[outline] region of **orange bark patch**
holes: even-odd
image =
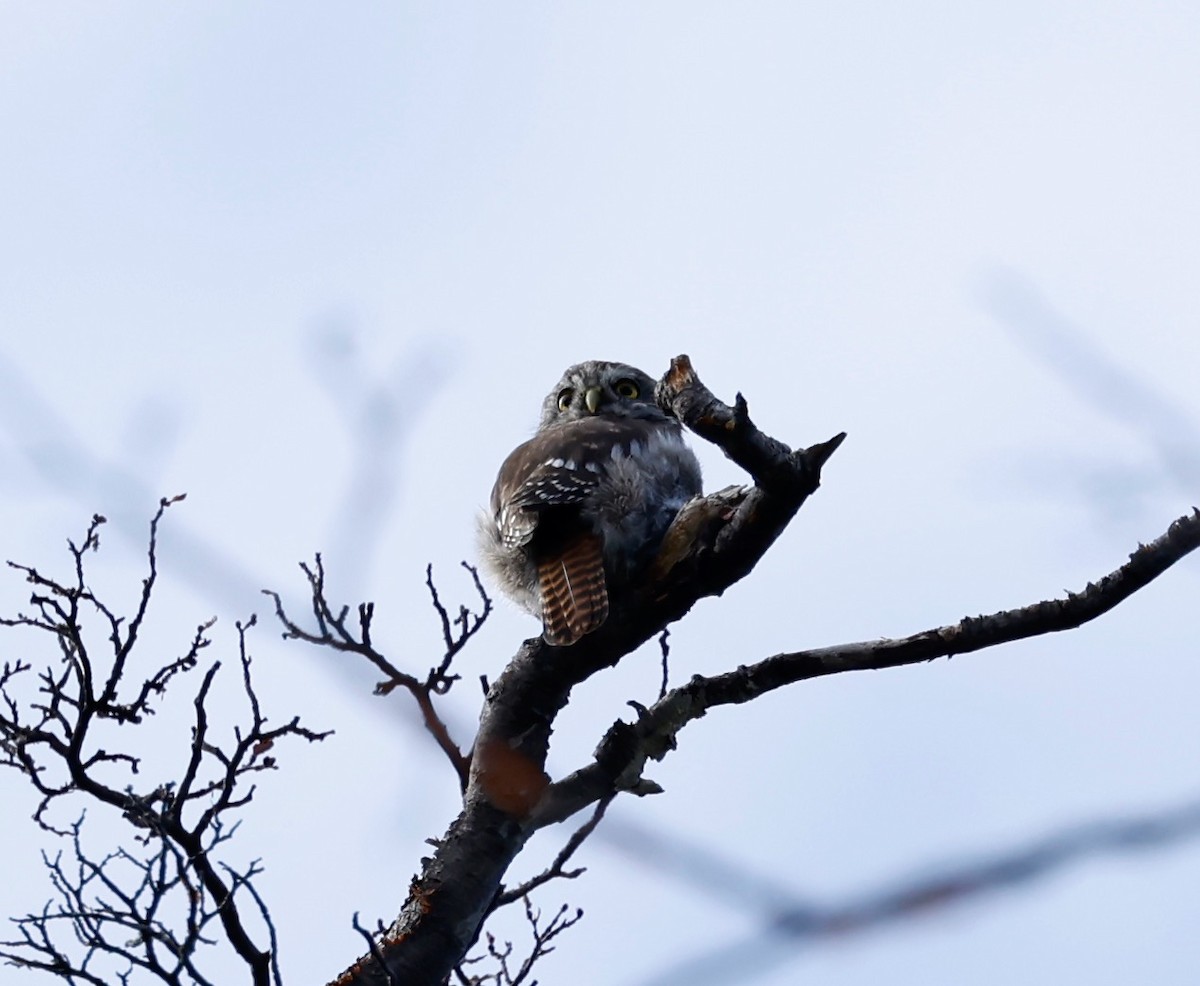
[[[548,775],[534,762],[502,741],[492,741],[475,750],[475,776],[490,803],[512,817],[523,818],[529,815],[550,782]]]

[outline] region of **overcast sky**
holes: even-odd
[[[60,3],[0,5],[0,556],[66,573],[64,545],[96,511],[111,517],[94,582],[127,607],[139,589],[146,527],[160,494],[189,493],[165,521],[159,598],[142,658],[150,666],[183,650],[198,622],[217,614],[213,651],[235,661],[235,620],[263,610],[263,585],[299,598],[298,561],[324,551],[334,597],[378,603],[377,641],[416,672],[440,657],[423,571],[434,562],[444,597],[470,598],[457,562],[474,556],[474,520],[504,455],[532,432],[541,398],[568,364],[592,357],[629,361],[656,375],[684,351],[718,395],[745,394],[757,424],[795,446],[849,432],[819,491],[752,576],[672,630],[672,676],[717,672],[783,650],[905,633],[1084,587],[1200,500],[1200,7],[1182,2],[1012,3],[245,4]],[[540,891],[547,911],[566,900],[588,912],[540,969],[541,982],[657,986],[732,981],[723,962],[765,984],[1191,984],[1200,965],[1200,843],[1141,855],[1096,857],[1040,883],[871,935],[796,950],[763,934],[763,907],[712,882],[663,871],[648,839],[688,845],[800,899],[834,905],[937,867],[1022,845],[1069,825],[1169,807],[1197,796],[1197,562],[1192,558],[1098,623],[1073,633],[919,667],[810,682],[693,724],[670,759],[649,771],[667,793],[613,807],[610,828],[580,851],[587,875]],[[372,697],[370,674],[280,639],[267,619],[251,636],[262,702],[275,717],[337,730],[321,747],[279,750],[284,770],[263,780],[234,853],[263,858],[288,982],[324,982],[360,952],[350,915],[391,919],[427,847],[456,814],[456,785],[401,696]],[[657,694],[658,652],[650,647],[580,689],[558,725],[549,767],[556,777],[585,763],[609,722]],[[6,775],[0,802],[6,846],[0,913],[34,911],[49,894],[20,778]],[[464,680],[447,706],[460,741],[469,743],[482,673],[494,678],[534,622],[506,604],[460,663]],[[157,746],[147,764],[167,777],[186,754],[188,694],[154,724],[175,734],[179,752]],[[718,454],[698,447],[711,489],[742,479]],[[11,575],[0,584],[5,613],[23,605],[28,587]],[[552,855],[570,828],[538,835],[534,852]]]

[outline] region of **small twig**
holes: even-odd
[[[27,566],[11,565],[34,584],[34,612],[0,620],[0,625],[28,627],[51,635],[59,669],[52,664],[38,672],[37,700],[23,703],[8,689],[33,662],[6,663],[0,673],[0,764],[18,769],[41,795],[33,819],[46,831],[68,839],[71,853],[43,857],[57,899],[16,922],[22,938],[0,945],[0,957],[17,966],[45,969],[71,982],[128,982],[135,972],[160,981],[212,986],[199,964],[200,947],[223,939],[245,963],[254,986],[279,982],[274,929],[252,881],[262,872],[257,860],[239,872],[222,862],[219,850],[238,827],[233,812],[250,803],[255,792],[246,775],[275,767],[267,751],[284,736],[316,741],[326,735],[303,728],[297,719],[269,729],[251,680],[246,634],[254,619],[238,625],[243,690],[249,705],[248,722],[233,728],[233,741],[218,741],[209,720],[207,702],[221,662],[207,665],[194,698],[191,737],[180,773],[156,783],[140,780],[140,760],[124,752],[107,753],[102,730],[137,728],[182,673],[197,667],[214,621],[200,625],[183,655],[161,666],[140,683],[129,681],[133,650],[149,610],[158,573],[156,551],[159,523],[177,497],[161,500],[150,530],[149,567],[130,620],[118,615],[86,586],[85,555],[98,549],[102,517],[95,515],[81,544],[68,543],[74,573],[66,582],[47,577]],[[87,855],[82,839],[83,817],[66,829],[51,824],[50,809],[69,795],[112,809],[133,828],[133,845],[96,858]],[[253,899],[266,923],[270,946],[262,950],[244,919],[244,893]],[[83,630],[89,616],[95,616],[111,648],[99,647]],[[55,942],[70,933],[71,953]]]
[[[669,684],[669,652],[670,650],[668,640],[670,633],[669,628],[664,628],[659,637],[659,641],[661,653],[661,662],[662,674],[658,698],[662,699],[667,692]]]
[[[576,879],[587,870],[582,867],[567,871],[563,868],[572,856],[597,827],[616,794],[598,801],[590,818],[574,832],[546,870],[512,889],[504,891],[497,896],[494,908],[499,908],[526,897],[534,890],[555,878]]]
[[[427,565],[425,583],[430,594],[432,604],[440,621],[445,652],[439,666],[430,670],[425,687],[436,694],[445,694],[460,676],[449,674],[450,665],[456,656],[482,627],[492,610],[492,602],[481,582],[476,568],[464,561],[459,564],[470,574],[483,607],[477,614],[464,605],[460,605],[458,615],[452,620],[440,599],[433,580],[433,564]]]
[[[522,964],[516,976],[511,979],[511,986],[519,986],[530,972],[537,960],[555,950],[548,944],[556,937],[577,923],[583,916],[583,909],[577,908],[573,916],[566,917],[570,905],[563,904],[547,926],[543,929],[539,927],[541,912],[535,910],[530,899],[525,897],[525,913],[533,934],[534,946],[530,954]]]
[[[253,883],[248,880],[240,883],[251,897],[259,909],[260,916],[267,929],[269,940],[269,949],[272,977],[275,986],[282,986],[282,979],[278,959],[279,954],[277,930],[267,904]]]
[[[425,726],[453,767],[461,789],[466,790],[471,760],[453,740],[433,701],[434,696],[446,690],[455,678],[448,675],[450,661],[467,640],[477,632],[490,609],[490,600],[485,600],[485,611],[471,621],[463,617],[461,635],[456,639],[452,632],[452,622],[434,592],[435,608],[439,611],[450,652],[439,667],[431,669],[425,681],[399,669],[370,640],[375,605],[364,602],[357,607],[357,631],[347,625],[350,608],[344,605],[335,614],[327,598],[325,587],[325,572],[321,555],[317,554],[311,567],[302,563],[301,567],[309,583],[312,610],[317,628],[315,632],[303,628],[288,616],[278,593],[267,589],[261,590],[273,600],[276,616],[284,629],[283,637],[362,656],[384,674],[384,679],[376,685],[375,694],[385,696],[398,688],[407,691],[417,704]],[[432,592],[431,568],[426,575]]]
[[[382,975],[384,985],[389,986],[400,986],[399,981],[388,969],[377,941],[376,935],[364,928],[359,921],[359,912],[355,911],[353,915],[352,922],[352,928],[366,941],[369,954],[375,964],[377,972]]]
[[[453,971],[461,986],[486,986],[489,982],[495,986],[520,986],[528,977],[537,961],[555,950],[549,943],[580,920],[584,912],[579,908],[568,918],[569,905],[563,904],[545,927],[541,927],[541,912],[534,907],[528,895],[518,898],[523,900],[525,915],[533,940],[533,948],[514,973],[510,967],[514,947],[512,941],[505,941],[501,947],[494,935],[485,932],[486,952],[464,959],[456,965]],[[496,964],[493,971],[467,976],[464,966],[477,964],[489,958]],[[535,979],[529,986],[537,986]]]

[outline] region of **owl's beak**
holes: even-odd
[[[591,387],[586,390],[585,395],[585,403],[590,414],[595,414],[600,404],[602,396],[601,388],[597,387]]]

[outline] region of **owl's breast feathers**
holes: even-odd
[[[490,499],[501,550],[522,557],[535,571],[546,641],[565,646],[601,625],[609,612],[608,574],[633,568],[647,549],[655,548],[680,505],[700,489],[699,467],[674,420],[621,417],[587,417],[546,428],[513,451],[502,466]]]

